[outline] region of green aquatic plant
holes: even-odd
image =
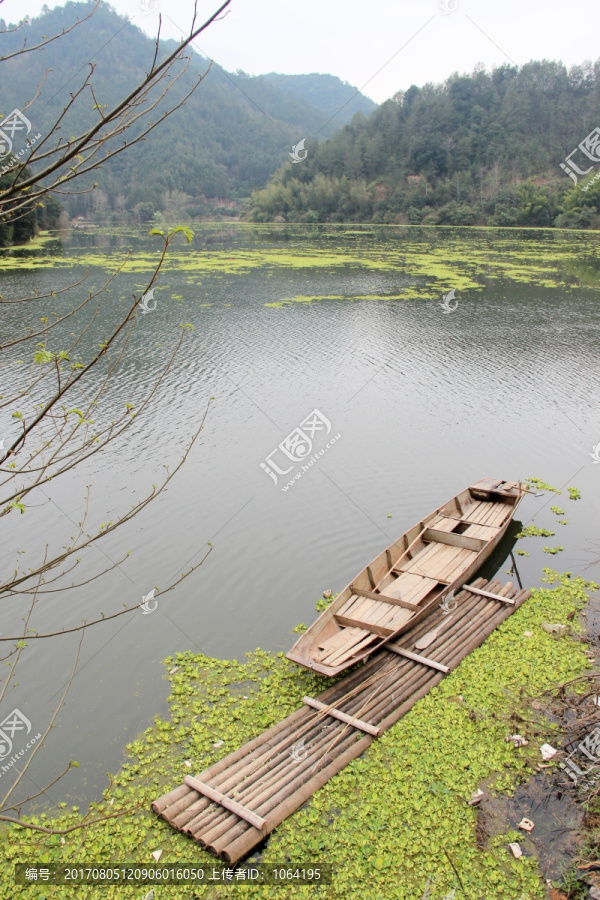
[[[552,548],[544,545],[543,552],[553,555],[555,555],[564,550],[564,547],[561,546]]]
[[[531,525],[524,528],[515,536],[519,539],[526,537],[539,536],[547,537],[554,536],[556,533],[545,528],[536,526],[535,525]]]
[[[569,499],[574,500],[582,499],[581,498],[581,493],[578,488],[572,487],[568,487]]]
[[[337,593],[330,593],[329,597],[322,596],[318,599],[315,605],[316,611],[320,613],[324,611],[338,595]]]
[[[551,509],[551,511],[557,515],[564,515],[565,511],[558,506],[557,505],[553,505],[550,509]]]
[[[529,478],[525,481],[528,487],[534,487],[540,491],[546,491],[558,494],[561,494],[561,490],[554,487],[546,483],[542,479],[536,478]]]
[[[595,585],[545,568],[543,581],[550,586],[534,590],[531,598],[404,717],[274,831],[263,854],[263,863],[328,862],[334,866],[334,882],[321,893],[329,900],[414,900],[422,897],[428,876],[441,896],[460,888],[453,865],[469,898],[494,896],[494,900],[543,899],[545,889],[534,856],[513,860],[506,846],[511,833],[495,837],[481,848],[476,835],[477,810],[465,801],[483,781],[497,791],[509,791],[532,774],[531,752],[506,743],[507,721],[513,713],[530,718],[529,700],[558,682],[567,681],[589,668],[583,645],[569,635],[558,643],[539,627],[545,621],[567,624],[570,609],[582,609]],[[256,650],[241,661],[215,659],[187,651],[165,660],[171,684],[168,718],[158,716],[151,727],[127,746],[127,759],[100,801],[90,804],[90,820],[113,814],[119,815],[62,836],[5,827],[0,836],[4,865],[0,871],[0,895],[27,900],[72,900],[74,889],[57,886],[50,891],[42,884],[13,885],[14,863],[134,862],[152,866],[152,851],[162,849],[161,865],[215,865],[213,857],[150,813],[149,802],[180,784],[187,773],[198,773],[298,708],[304,695],[316,696],[332,682],[291,664],[282,654]],[[315,887],[298,885],[253,887],[229,883],[223,886],[154,886],[157,900],[205,900],[257,897],[261,900],[301,900],[315,896]],[[30,815],[33,826],[64,830],[81,820],[66,806],[55,813]],[[107,888],[79,885],[76,900],[103,900]],[[118,900],[140,900],[140,886],[119,885]],[[554,734],[549,722],[547,734],[530,737],[529,751]],[[535,632],[524,642],[523,630]]]
[[[547,240],[530,241],[500,229],[445,227],[371,226],[348,237],[339,226],[285,226],[289,238],[283,245],[279,239],[280,227],[237,222],[222,235],[222,225],[197,223],[194,236],[185,226],[170,230],[152,229],[152,233],[170,241],[180,229],[189,243],[171,247],[162,271],[180,272],[189,281],[200,274],[205,299],[209,298],[211,279],[225,278],[232,282],[238,275],[258,270],[265,280],[278,273],[285,276],[291,271],[339,274],[351,270],[388,276],[386,285],[372,294],[345,294],[329,293],[273,298],[266,305],[276,307],[323,301],[424,300],[439,302],[448,285],[456,289],[462,302],[478,302],[490,283],[511,281],[546,288],[559,288],[562,295],[573,290],[592,290],[595,286],[572,271],[574,261],[600,264],[600,250],[592,233],[553,232]],[[145,274],[156,264],[156,252],[143,243],[134,230],[120,229],[118,233],[131,241],[131,252],[117,246],[108,250],[73,248],[61,253],[49,253],[50,244],[25,253],[0,250],[0,270],[26,270],[82,267]],[[529,482],[555,491],[537,478]],[[234,249],[230,246],[232,236],[238,241]],[[493,253],[489,245],[493,235]]]

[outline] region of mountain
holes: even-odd
[[[270,73],[259,78],[277,87],[281,90],[294,95],[310,103],[317,108],[326,112],[327,116],[335,117],[335,127],[339,127],[349,122],[357,111],[367,115],[377,109],[377,104],[369,98],[357,92],[356,88],[332,75],[313,74],[290,75]],[[328,136],[331,132],[323,129],[324,136]]]
[[[390,99],[368,117],[359,116],[330,138],[310,148],[306,159],[296,166],[282,166],[264,189],[254,193],[247,216],[254,221],[356,221],[414,224],[472,224],[592,227],[600,228],[600,181],[587,185],[579,175],[577,185],[559,166],[576,149],[572,160],[581,172],[600,164],[600,129],[592,127],[600,124],[600,60],[567,69],[560,62],[532,62],[520,67],[505,65],[488,72],[478,67],[471,75],[454,75],[440,85],[413,86]]]
[[[183,209],[193,216],[203,214],[211,207],[205,198],[220,198],[222,208],[234,205],[225,201],[248,196],[288,159],[288,152],[307,134],[331,135],[358,111],[369,111],[377,106],[353,88],[332,75],[279,76],[275,74],[253,77],[240,72],[231,74],[194,52],[188,68],[171,90],[169,104],[182,98],[201,72],[208,72],[194,94],[141,144],[125,152],[95,172],[82,187],[99,183],[93,194],[61,198],[71,215],[132,211],[142,205],[177,215]],[[0,86],[0,110],[5,112],[22,107],[25,98],[34,98],[38,85],[43,81],[42,93],[26,111],[36,131],[46,135],[69,99],[69,93],[77,90],[93,62],[94,99],[88,89],[78,97],[62,124],[63,134],[77,134],[98,119],[94,104],[112,106],[145,76],[154,55],[154,42],[103,1],[92,17],[42,49],[2,63]],[[4,57],[20,47],[24,39],[32,47],[46,35],[57,34],[88,14],[94,4],[68,2],[65,6],[48,10],[15,32],[2,35]],[[158,57],[163,58],[178,45],[173,41],[165,41]],[[10,27],[0,20],[0,31]],[[339,115],[327,122],[343,106]]]

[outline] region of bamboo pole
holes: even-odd
[[[304,771],[312,766],[314,761],[322,758],[321,752],[336,730],[335,725],[327,734],[320,736],[317,744],[311,747],[310,754],[304,761],[304,766],[299,770],[287,754],[277,771],[266,773],[266,779],[257,779],[249,791],[247,784],[241,791],[236,792],[236,798],[243,799],[245,803],[258,803],[257,797],[261,799],[267,796],[277,787],[282,787],[295,775],[299,772]],[[202,844],[208,839],[206,833],[202,833],[208,822],[206,816],[202,816],[187,826],[186,832],[191,829],[196,837],[200,835]],[[226,818],[215,811],[213,819],[219,820],[212,823],[221,830]],[[353,706],[362,703],[362,698],[353,698]],[[348,736],[350,740],[354,739],[353,734],[349,732]],[[394,688],[390,686],[387,691],[388,695]],[[394,676],[392,671],[389,677]]]
[[[274,754],[282,749],[286,749],[298,740],[302,735],[303,731],[296,730],[292,732],[294,739],[290,741],[290,729],[286,728],[286,735],[280,735],[277,743],[271,745]],[[305,713],[310,720],[309,727],[313,730],[312,726],[319,727],[323,718],[322,714],[316,714],[305,706],[280,724],[286,724],[298,715]],[[331,705],[333,706],[347,695],[346,691],[338,689],[338,685],[334,685],[319,696],[322,701],[331,696],[335,691],[335,700]],[[246,777],[248,766],[245,758],[240,761],[238,756],[238,764],[227,769],[227,778],[232,773],[237,771],[237,774]],[[352,683],[360,683],[361,675],[367,671],[367,666],[364,666],[352,675]],[[263,748],[257,748],[254,760],[258,763],[265,754]],[[222,777],[216,777],[213,786],[219,785],[219,789],[223,790]],[[217,767],[213,766],[208,772],[212,774]],[[207,780],[207,774],[203,772],[203,779]],[[248,760],[252,757],[248,756]]]
[[[211,844],[207,834],[202,834],[202,843],[206,843],[212,852],[219,853],[230,841],[234,837],[241,835],[246,830],[244,824],[232,821],[232,825],[218,840],[214,840],[214,836],[210,835]],[[266,806],[254,806],[261,816],[266,817],[269,810],[276,809],[277,803],[289,795],[291,787],[297,782],[301,784],[306,783],[306,772],[300,774],[298,779],[290,785],[284,785],[276,795],[272,796]],[[348,733],[344,738],[342,743],[338,750],[344,751],[352,746],[357,741],[354,733]],[[429,672],[421,672],[417,686],[426,683],[429,677]],[[393,709],[397,702],[388,698],[387,710]],[[390,691],[394,690],[392,685]]]
[[[271,801],[272,796],[282,791],[289,790],[288,786],[299,778],[301,783],[307,779],[307,770],[314,764],[319,762],[323,757],[323,753],[331,739],[331,731],[321,735],[317,743],[311,746],[306,758],[299,763],[295,763],[289,756],[274,773],[267,773],[267,777],[257,781],[248,787],[245,786],[235,794],[246,804],[252,804],[252,809],[261,810],[261,816],[266,809],[270,809],[276,805],[276,801]],[[206,843],[220,836],[237,825],[238,821],[230,817],[216,816],[210,824],[210,833],[206,831],[206,820],[195,831],[195,835],[201,837],[201,842]],[[349,740],[354,740],[354,732],[348,729],[348,736]]]
[[[312,745],[302,767],[298,767],[289,754],[285,755],[275,770],[270,770],[257,778],[253,779],[251,784],[245,783],[243,789],[236,792],[236,796],[245,803],[256,803],[272,794],[275,789],[283,786],[293,777],[309,768],[315,760],[321,758],[323,748],[329,741],[337,726],[334,724],[326,734],[320,734],[317,730],[318,742]],[[195,836],[199,835],[208,823],[208,817],[202,816],[187,826],[186,832],[192,829]],[[218,821],[211,823],[220,830],[225,821],[225,817],[214,811],[212,818]],[[204,832],[201,839],[202,844],[208,838]],[[349,738],[353,739],[352,732]]]
[[[245,759],[252,751],[259,750],[268,742],[270,738],[278,735],[283,729],[288,728],[299,718],[303,715],[304,709],[300,708],[285,719],[272,726],[266,731],[259,734],[249,742],[218,761],[208,768],[197,775],[200,780],[208,781],[225,770],[229,770],[233,768],[232,764]],[[172,803],[182,798],[181,786],[151,803],[151,807],[154,812],[159,815]]]

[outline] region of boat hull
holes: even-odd
[[[439,507],[390,545],[352,580],[313,624],[296,642],[287,655],[290,660],[321,674],[334,676],[373,653],[382,646],[415,625],[449,594],[467,583],[494,551],[505,535],[524,493],[520,483],[484,478]]]

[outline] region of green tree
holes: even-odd
[[[559,208],[559,214],[556,219],[557,227],[580,228],[600,228],[600,179],[594,182],[592,175],[589,180],[580,185],[574,186],[565,194]]]
[[[526,182],[519,187],[518,194],[518,202],[520,210],[522,224],[544,226],[551,224],[553,217],[553,210],[549,195],[548,190],[531,182]]]

